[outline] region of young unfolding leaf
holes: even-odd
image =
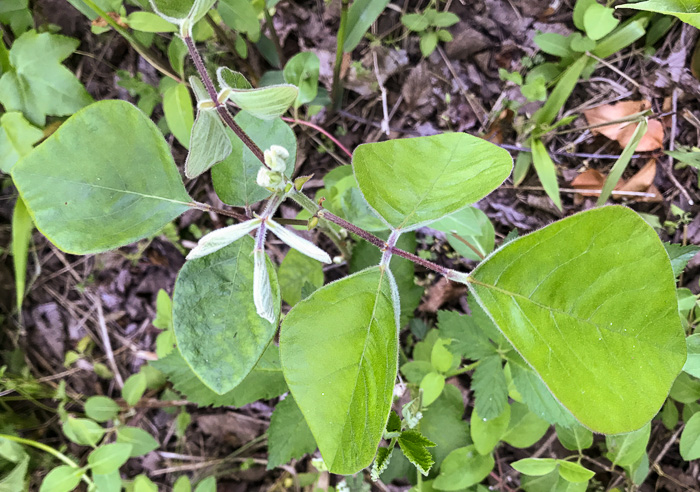
[[[38,229],[62,250],[77,254],[89,254],[116,248],[155,234],[164,226],[189,208],[190,198],[185,190],[167,144],[156,126],[140,111],[125,101],[101,101],[76,113],[42,144],[15,165],[12,171],[14,181]]]
[[[261,224],[261,219],[258,218],[239,223],[213,231],[202,237],[198,242],[196,247],[191,250],[187,257],[188,260],[204,257],[215,252],[236,241],[255,229]]]
[[[427,476],[434,463],[434,460],[427,448],[436,446],[437,445],[424,436],[417,430],[406,430],[401,433],[398,439],[398,443],[404,455],[417,469],[422,475]]]
[[[367,201],[393,228],[410,230],[437,220],[483,198],[506,179],[512,168],[512,160],[508,152],[484,140],[462,133],[453,133],[433,136],[404,139],[360,145],[353,154],[353,168],[362,193]],[[388,184],[397,183],[397,187]]]
[[[313,453],[316,449],[316,443],[306,422],[293,397],[289,396],[276,405],[270,421],[268,444],[268,461],[267,466],[268,470],[287,463],[293,458],[297,459],[308,453]]]
[[[217,71],[217,77],[221,88],[225,90],[230,100],[238,107],[256,117],[265,120],[273,119],[285,113],[297,98],[299,91],[296,86],[289,84],[273,85],[254,89],[248,82],[243,75],[221,66]]]
[[[311,102],[316,98],[318,91],[318,83],[320,62],[318,56],[312,52],[302,52],[291,58],[286,64],[283,71],[285,82],[298,87],[299,93],[294,105],[298,107],[303,104]]]
[[[223,202],[233,206],[248,206],[268,197],[271,193],[257,184],[256,179],[261,163],[239,138],[229,131],[227,134],[233,150],[228,157],[212,169],[212,178],[215,191]],[[294,171],[296,162],[297,144],[294,132],[288,125],[278,118],[271,120],[262,120],[244,112],[240,112],[233,118],[258,146],[262,149],[268,149],[273,145],[280,145],[288,151],[290,157],[286,161],[286,167],[285,176],[290,177]]]
[[[378,267],[373,267],[332,283],[314,292],[311,296],[295,305],[283,321],[280,336],[280,355],[285,379],[315,438],[327,467],[334,473],[349,474],[357,472],[371,463],[384,430],[390,410],[398,356],[398,300],[393,279],[389,271]]]
[[[276,330],[276,324],[260,318],[253,301],[253,238],[245,237],[208,256],[187,262],[178,275],[173,296],[173,324],[178,346],[182,354],[202,382],[218,394],[224,394],[237,386],[251,371],[269,343]],[[274,315],[279,316],[279,290],[274,269],[267,259]]]
[[[197,116],[192,127],[189,149],[185,164],[185,173],[187,177],[194,178],[205,172],[213,166],[227,158],[232,153],[232,144],[226,129],[215,108],[208,108],[202,107],[197,110]],[[198,78],[190,76],[190,82],[195,92],[199,104],[209,98]]]
[[[677,311],[674,276],[666,253],[656,233],[635,213],[623,207],[606,207],[581,213],[511,242],[494,253],[472,272],[469,285],[472,292],[520,354],[539,375],[553,394],[582,423],[595,431],[612,434],[633,431],[648,422],[659,410],[685,359],[685,342]]]

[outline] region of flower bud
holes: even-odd
[[[257,178],[257,184],[262,187],[269,189],[279,190],[283,189],[285,185],[283,177],[280,173],[271,171],[264,167],[261,167],[258,173]]]
[[[273,171],[281,173],[285,172],[286,168],[286,161],[289,157],[289,153],[285,148],[278,145],[272,145],[270,148],[264,151],[264,160],[266,165]]]

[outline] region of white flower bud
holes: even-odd
[[[271,171],[263,166],[261,166],[257,176],[257,184],[262,187],[270,189],[282,190],[285,186],[284,179],[280,173]]]
[[[289,157],[289,153],[284,147],[277,145],[272,145],[270,148],[264,151],[264,156],[265,164],[273,171],[284,173],[286,169],[286,161]]]

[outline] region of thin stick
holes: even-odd
[[[479,258],[483,260],[485,257],[479,250],[465,239],[461,237],[461,236],[454,232],[451,232],[451,235],[463,243],[473,251]]]
[[[638,88],[640,87],[639,83],[614,66],[608,62],[589,52],[586,52],[587,55],[605,66]]]
[[[613,190],[611,194],[619,196],[631,196],[638,197],[653,198],[656,196],[654,193],[644,192]],[[564,188],[560,188],[559,192],[570,193],[595,193],[599,194],[603,191],[600,189],[584,189]],[[508,189],[540,191],[544,191],[544,187],[534,186],[518,186],[502,185],[501,188]]]
[[[115,377],[115,381],[120,389],[124,387],[124,382],[116,364],[107,329],[104,315],[101,301],[98,295],[93,296],[93,301],[96,305],[100,330],[100,333],[106,356],[111,369]]]

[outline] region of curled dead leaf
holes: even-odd
[[[613,198],[631,200],[643,202],[658,202],[662,201],[662,197],[659,191],[653,183],[656,175],[656,159],[650,159],[640,170],[627,181],[621,180],[615,188],[615,191],[638,192],[650,194],[654,196],[632,196],[613,193]],[[576,177],[571,183],[572,187],[578,190],[582,190],[580,195],[591,197],[598,197],[607,177],[595,169],[588,169]]]
[[[629,117],[634,114],[650,109],[651,105],[649,101],[623,101],[613,104],[603,105],[583,111],[589,125],[599,125]],[[621,122],[598,127],[590,130],[595,134],[603,134],[608,138],[619,142],[623,148],[628,144],[636,127],[636,122]],[[649,120],[647,131],[636,148],[637,152],[652,151],[663,147],[664,132],[663,125],[657,120]]]

